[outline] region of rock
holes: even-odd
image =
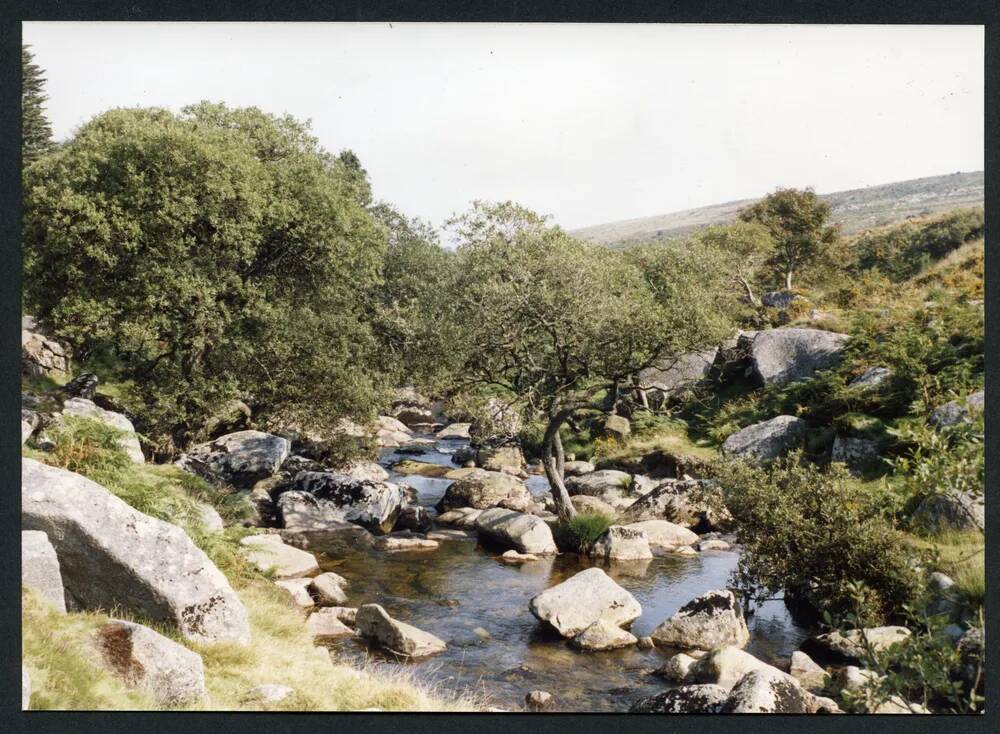
[[[111,620],[96,632],[96,643],[103,663],[130,687],[140,687],[150,692],[159,705],[174,706],[191,703],[202,699],[206,694],[203,664],[199,655],[145,626],[121,620]]]
[[[476,474],[471,474],[450,484],[443,497],[436,506],[440,513],[459,507],[470,507],[483,510],[497,507],[524,512],[529,508],[533,500],[530,492],[522,482],[511,476],[501,472],[483,471]]]
[[[801,296],[791,291],[783,290],[776,291],[764,292],[761,296],[761,302],[764,307],[782,309],[787,309],[797,300],[806,300]]]
[[[287,686],[276,684],[261,684],[250,689],[245,693],[241,699],[243,703],[259,703],[267,705],[278,703],[294,695],[295,690]]]
[[[434,540],[429,540],[425,538],[415,538],[388,536],[384,536],[376,539],[375,547],[383,551],[392,552],[424,550],[433,550],[439,548],[439,543]]]
[[[645,532],[641,529],[616,525],[612,525],[596,540],[590,551],[591,556],[609,561],[624,561],[648,559],[653,558]]]
[[[699,552],[710,551],[726,551],[730,550],[730,544],[725,541],[718,539],[712,538],[698,541],[695,547]]]
[[[277,473],[290,452],[290,443],[288,439],[271,434],[253,430],[246,430],[224,435],[206,443],[196,445],[189,452],[189,456],[203,463],[209,470],[223,481],[239,489],[249,489],[258,481]]]
[[[728,698],[728,691],[718,686],[709,684],[707,685],[684,685],[636,702],[629,710],[630,713],[693,714],[711,714],[718,713]]]
[[[838,671],[833,678],[833,683],[838,690],[843,690],[855,692],[864,690],[871,686],[877,685],[881,678],[879,674],[874,671],[865,669],[861,669],[856,666],[848,665]]]
[[[672,551],[674,554],[684,556],[693,556],[697,555],[697,551],[693,547],[689,546],[680,546]]]
[[[499,508],[483,510],[476,520],[476,527],[481,536],[504,545],[509,546],[522,553],[543,555],[558,553],[550,527],[538,517]]]
[[[209,439],[246,429],[250,426],[252,415],[250,407],[240,399],[233,399],[226,403],[204,422],[199,436]]]
[[[30,710],[31,684],[30,675],[22,663],[21,670],[21,677],[22,681],[21,692],[21,710]]]
[[[357,608],[338,606],[326,607],[325,610],[337,617],[340,621],[349,626],[355,626],[356,620]]]
[[[692,665],[696,663],[696,659],[684,653],[678,653],[667,660],[665,664],[657,671],[657,674],[674,683],[684,683],[689,681],[690,677],[690,669]]]
[[[383,534],[391,531],[395,525],[405,501],[404,493],[398,485],[388,482],[354,479],[346,475],[332,472],[300,472],[293,480],[274,490],[271,494],[279,493],[278,500],[284,527],[320,527],[330,521],[339,520],[356,524],[376,534]],[[286,500],[286,495],[293,492],[304,493],[312,499],[312,505],[299,496]]]
[[[641,614],[641,606],[631,594],[617,584],[600,568],[593,567],[577,573],[567,580],[542,592],[531,599],[529,609],[536,618],[549,624],[565,637],[574,637],[601,618],[619,627],[628,625]]]
[[[847,387],[862,390],[873,389],[878,387],[891,377],[892,371],[883,367],[871,367],[863,373],[849,382]]]
[[[645,534],[650,547],[673,549],[680,546],[689,545],[698,541],[698,536],[692,531],[686,528],[664,520],[646,520],[628,524],[625,528],[641,531]]]
[[[315,603],[309,592],[310,579],[306,578],[293,578],[289,579],[276,580],[275,585],[287,591],[291,596],[294,603],[299,607],[304,609],[308,609],[314,607]]]
[[[477,465],[487,471],[502,472],[513,475],[519,475],[523,473],[525,461],[521,448],[513,443],[499,446],[485,446],[478,449],[476,459]]]
[[[569,495],[583,495],[595,497],[615,507],[622,507],[630,505],[632,500],[629,496],[631,492],[632,477],[629,473],[613,470],[602,470],[580,476],[568,477],[565,482]]]
[[[552,708],[555,702],[553,695],[545,691],[537,690],[528,693],[525,697],[526,706],[529,711],[537,712],[546,710]]]
[[[972,627],[964,633],[958,643],[959,663],[953,675],[964,684],[967,690],[973,689],[982,695],[984,689],[985,665],[985,633],[983,627]]]
[[[859,471],[872,466],[881,459],[877,442],[867,438],[836,436],[833,443],[831,455],[831,462],[845,463],[852,471]]]
[[[782,415],[747,427],[729,436],[722,445],[722,451],[725,455],[755,460],[759,462],[772,460],[778,458],[793,448],[802,444],[808,429],[808,423],[802,419],[786,415]]]
[[[800,651],[794,651],[791,656],[789,673],[807,690],[823,690],[827,677],[827,672],[807,655]]]
[[[931,714],[928,710],[921,705],[916,703],[910,703],[898,696],[893,696],[888,700],[880,703],[869,709],[868,713],[875,714],[891,714],[895,715],[904,714]]]
[[[57,340],[45,336],[33,323],[30,328],[22,327],[21,336],[21,366],[22,373],[35,376],[43,376],[53,374],[66,373],[70,372],[70,352],[69,347]]]
[[[962,608],[961,600],[953,579],[941,572],[932,572],[928,580],[927,589],[930,598],[926,611],[928,615],[932,616],[944,614],[948,615],[949,619],[958,619]]]
[[[832,368],[840,362],[848,339],[847,335],[821,330],[801,328],[782,328],[756,332],[749,344],[749,349],[754,375],[765,384],[783,384],[812,377],[816,371]]]
[[[513,564],[519,564],[531,561],[539,560],[538,556],[533,554],[521,553],[515,550],[506,550],[500,557],[503,562]]]
[[[326,572],[310,579],[309,587],[320,605],[338,607],[346,604],[348,598],[344,589],[347,585],[347,581],[341,576],[333,572]]]
[[[707,529],[726,523],[727,516],[718,513],[697,495],[707,493],[712,484],[707,480],[669,480],[657,485],[654,489],[638,498],[621,513],[621,520],[631,523],[653,520],[663,520],[690,528]]]
[[[322,527],[310,529],[305,528],[283,529],[278,533],[285,543],[298,549],[316,553],[323,553],[330,557],[334,557],[374,546],[374,537],[366,530],[356,525],[340,521],[335,521]]]
[[[436,435],[437,440],[466,440],[470,439],[470,433],[471,423],[452,423],[439,431]]]
[[[607,415],[598,427],[598,433],[605,437],[620,441],[623,441],[629,438],[631,434],[631,429],[629,420],[623,416],[615,415]]]
[[[674,615],[654,629],[651,635],[656,643],[684,649],[711,649],[725,645],[744,647],[749,641],[749,632],[741,609],[734,594],[728,590],[707,592],[684,605]]]
[[[640,649],[645,650],[655,649],[655,644],[651,637],[647,636],[643,636],[638,638],[637,645]]]
[[[476,520],[483,511],[468,507],[462,507],[442,513],[436,518],[436,522],[440,524],[452,524],[467,527],[475,528]]]
[[[389,472],[377,463],[372,461],[352,461],[341,467],[337,467],[337,473],[342,474],[356,480],[378,482],[382,482],[388,480],[390,476]]]
[[[412,475],[438,478],[443,477],[451,471],[449,467],[438,464],[407,459],[399,462],[392,466],[393,471],[402,475]]]
[[[570,498],[572,506],[581,514],[600,514],[609,517],[615,517],[618,513],[611,505],[598,498],[585,495],[575,495]]]
[[[969,493],[947,490],[940,493],[929,494],[917,505],[912,514],[913,522],[928,532],[936,534],[952,530],[985,530],[985,505],[983,496]]]
[[[354,636],[355,632],[342,621],[341,614],[337,612],[335,608],[321,608],[310,614],[306,622],[308,630],[313,637],[314,642],[320,643]]]
[[[225,527],[224,521],[219,513],[209,504],[202,502],[196,502],[195,507],[198,517],[198,521],[205,533],[218,533],[223,531]]]
[[[446,648],[445,643],[433,635],[391,618],[382,607],[376,604],[365,604],[358,608],[356,619],[356,629],[360,636],[373,641],[386,650],[405,657],[423,657],[443,652]]]
[[[956,425],[964,421],[971,422],[973,416],[982,413],[984,409],[985,399],[984,390],[969,395],[962,401],[956,400],[945,403],[934,410],[927,421],[933,426],[940,429],[946,427]]]
[[[564,476],[580,476],[592,473],[596,471],[596,467],[591,462],[585,461],[566,461],[564,464]]]
[[[184,637],[199,642],[231,641],[248,645],[251,636],[247,612],[225,577],[180,528],[140,513],[91,480],[68,471],[45,465],[26,457],[22,459],[22,528],[45,532],[56,551],[65,590],[72,600],[85,608],[113,609],[117,606],[155,621],[175,624]]]
[[[598,619],[571,640],[571,645],[580,649],[590,651],[600,651],[632,646],[637,643],[637,638],[629,632],[605,619]]]
[[[645,390],[654,390],[664,395],[673,395],[681,393],[695,386],[708,376],[716,359],[718,347],[709,350],[682,355],[671,364],[648,368],[639,372],[638,388]]]
[[[395,531],[408,531],[424,533],[430,530],[433,526],[433,522],[426,508],[418,505],[406,505],[400,509],[398,517],[393,529]]]
[[[93,401],[96,396],[96,390],[99,383],[99,378],[93,373],[82,373],[72,379],[62,386],[61,391],[67,398],[71,398],[75,397]]]
[[[732,689],[720,712],[737,714],[756,713],[775,713],[794,714],[808,713],[810,706],[809,696],[801,687],[795,678],[780,671],[763,669],[748,672]]]
[[[418,405],[404,403],[396,406],[392,410],[392,416],[409,428],[414,429],[419,425],[421,425],[433,423],[433,413],[429,408]]]
[[[476,541],[476,536],[474,532],[458,529],[439,529],[427,533],[428,540],[435,540],[440,542],[449,541]],[[508,551],[508,553],[518,553],[515,551]]]
[[[772,670],[779,673],[778,669],[763,662],[752,655],[733,645],[728,645],[713,649],[700,657],[688,667],[688,679],[701,683],[714,683],[729,691],[746,673],[757,670]]]
[[[36,412],[22,407],[21,412],[21,443],[22,445],[29,439],[41,422],[40,417]]]
[[[910,636],[910,630],[901,626],[884,626],[859,630],[852,630],[844,634],[839,631],[835,631],[817,636],[811,640],[810,644],[827,654],[847,660],[858,660],[864,655],[864,647],[862,635],[867,639],[868,643],[877,653],[888,649],[891,645],[904,640]]]
[[[21,584],[36,590],[41,597],[52,604],[61,613],[66,613],[66,606],[61,573],[56,552],[43,531],[22,531],[21,536]]]
[[[124,415],[102,409],[91,401],[83,398],[71,398],[63,402],[62,415],[93,419],[122,432],[122,436],[119,441],[120,446],[129,456],[133,463],[141,464],[145,461],[135,429],[131,421]]]
[[[285,544],[279,534],[262,534],[245,537],[239,543],[248,549],[246,554],[249,561],[259,568],[262,572],[273,572],[275,579],[287,579],[306,576],[319,569],[317,561],[312,554]]]

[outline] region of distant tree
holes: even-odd
[[[774,254],[774,240],[766,227],[758,222],[747,222],[739,221],[730,225],[712,226],[700,231],[691,238],[690,246],[699,251],[710,251],[731,276],[733,282],[741,291],[752,306],[759,307],[760,302],[755,293],[754,289],[764,266]]]
[[[564,456],[559,429],[579,412],[603,412],[608,406],[603,397],[630,383],[634,374],[658,361],[717,342],[729,327],[703,307],[709,299],[697,277],[696,257],[665,249],[641,249],[627,256],[571,237],[557,227],[547,226],[543,217],[513,203],[491,204],[476,202],[471,211],[450,223],[460,238],[449,290],[454,306],[445,327],[459,356],[456,377],[458,389],[490,388],[510,406],[521,405],[530,417],[542,415],[546,423],[542,447],[543,463],[560,516],[566,519],[576,515],[564,483]]]
[[[33,61],[33,55],[27,45],[22,45],[22,165],[26,166],[54,148],[50,123],[45,115],[43,106],[48,97],[44,94],[45,80],[42,69]]]
[[[830,215],[830,205],[819,199],[811,188],[802,190],[789,188],[777,190],[763,199],[741,210],[739,217],[743,222],[758,222],[766,227],[774,240],[775,249],[769,263],[783,278],[786,290],[792,288],[793,276],[817,263],[822,259],[826,249],[836,241],[836,228],[826,225]]]

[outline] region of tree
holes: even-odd
[[[760,308],[760,302],[753,290],[762,268],[774,254],[774,241],[768,229],[760,223],[739,221],[730,225],[712,226],[700,231],[691,238],[688,246],[698,250],[710,252],[726,269],[731,275],[732,281],[743,293],[750,305]]]
[[[758,222],[767,228],[775,243],[774,253],[769,262],[783,277],[786,289],[791,289],[793,276],[819,262],[827,249],[836,241],[836,229],[827,225],[830,213],[830,205],[819,199],[811,188],[803,189],[779,189],[761,200],[741,210],[739,217],[743,222]]]
[[[82,356],[106,355],[133,384],[144,429],[166,451],[185,443],[220,403],[236,395],[250,401],[261,422],[287,426],[332,425],[340,416],[368,417],[383,383],[375,367],[378,345],[371,330],[370,291],[377,286],[385,241],[364,205],[356,169],[321,149],[306,126],[288,117],[274,117],[254,108],[234,110],[202,102],[176,115],[161,109],[113,110],[91,120],[61,149],[35,163],[26,173],[24,231],[26,303]]]
[[[580,412],[602,412],[607,404],[600,399],[655,362],[720,341],[726,330],[721,317],[700,308],[709,299],[697,279],[696,256],[669,249],[641,249],[628,256],[574,239],[538,215],[511,202],[492,204],[476,202],[471,211],[451,223],[459,239],[449,292],[454,305],[445,327],[458,354],[459,390],[490,388],[511,405],[520,404],[530,416],[542,415],[546,423],[542,446],[543,462],[561,518],[568,519],[575,514],[564,483],[564,457],[559,429]]]
[[[48,97],[44,94],[45,80],[42,69],[33,61],[33,55],[27,45],[22,45],[22,163],[24,167],[54,148],[50,123],[45,115],[43,106]]]

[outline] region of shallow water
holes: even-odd
[[[392,616],[432,633],[449,643],[445,653],[428,659],[407,663],[418,675],[441,685],[442,689],[486,693],[491,705],[518,711],[528,690],[542,689],[554,693],[563,711],[626,711],[634,700],[664,690],[669,684],[651,673],[676,651],[667,649],[641,650],[636,647],[611,652],[583,652],[572,649],[565,640],[538,622],[527,608],[530,598],[592,564],[590,560],[569,553],[513,567],[498,560],[501,549],[480,547],[474,540],[443,541],[437,550],[393,553],[362,549],[319,559],[324,570],[335,570],[350,580],[349,594],[352,606],[373,602],[383,605]],[[644,612],[630,627],[635,636],[644,636],[693,597],[712,589],[723,588],[739,556],[732,552],[707,551],[695,557],[659,556],[650,561],[604,566],[607,573],[636,597]],[[768,662],[784,662],[808,632],[794,623],[782,602],[767,602],[749,618],[751,640],[747,651]],[[416,487],[420,503],[431,507],[442,496],[450,480],[394,475],[393,479]],[[384,453],[381,462],[387,467],[404,458],[450,465],[450,451],[466,444],[459,442],[444,442],[424,455]],[[369,653],[360,642],[350,640],[331,644],[334,655],[354,660]],[[543,477],[534,477],[529,485],[535,494],[549,489]]]

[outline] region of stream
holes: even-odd
[[[443,541],[436,551],[384,552],[369,548],[338,553],[336,557],[320,556],[320,566],[348,578],[351,606],[378,602],[394,617],[432,633],[448,643],[447,651],[434,657],[399,664],[409,666],[418,678],[438,687],[441,693],[464,692],[487,697],[488,705],[516,711],[522,709],[526,692],[540,688],[556,696],[557,710],[589,712],[626,711],[636,699],[656,694],[671,685],[652,673],[677,651],[666,648],[643,650],[636,647],[604,652],[584,652],[572,649],[567,641],[541,624],[528,610],[528,601],[535,595],[595,563],[589,559],[566,553],[517,566],[500,562],[497,549],[485,550],[474,539]],[[739,555],[731,551],[705,551],[693,557],[663,555],[647,561],[603,565],[606,572],[640,601],[643,613],[630,627],[637,638],[648,634],[689,600],[709,590],[724,588]],[[793,621],[782,601],[767,601],[747,619],[752,639],[746,651],[769,663],[785,662],[809,632]],[[452,466],[450,453],[469,444],[465,441],[440,441],[418,456],[384,448],[379,462],[387,468],[406,458]],[[408,484],[417,490],[420,504],[432,509],[452,480],[393,474],[390,481]],[[388,660],[356,640],[328,643],[334,658],[356,665],[365,659]],[[532,476],[526,483],[536,496],[549,489],[545,476]]]

